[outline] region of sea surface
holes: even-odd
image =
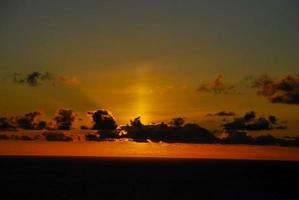
[[[181,159],[177,158],[109,157],[105,157],[37,156],[0,156],[1,199],[5,200],[32,199],[66,200],[89,199],[129,199],[133,200],[176,199],[202,199],[207,200],[211,199],[220,200],[299,200],[298,186],[299,174],[299,162],[289,161],[210,159]]]

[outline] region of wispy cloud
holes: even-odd
[[[201,84],[197,89],[198,92],[212,93],[215,94],[237,94],[238,92],[235,87],[234,85],[228,85],[224,83],[224,76],[221,74],[219,74],[215,79],[210,81],[206,83]]]
[[[41,72],[35,71],[27,74],[15,73],[9,76],[9,77],[14,83],[19,84],[26,85],[32,87],[37,87],[46,84],[50,84],[54,86],[61,84],[66,85],[78,85],[80,84],[80,80],[75,76],[69,76],[57,75],[47,72]]]

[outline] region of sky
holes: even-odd
[[[50,116],[60,108],[72,108],[84,117],[87,111],[103,108],[110,110],[120,123],[124,124],[134,117],[141,116],[144,122],[168,121],[173,117],[180,116],[189,121],[200,123],[210,128],[215,128],[222,119],[205,116],[209,113],[214,113],[225,110],[234,112],[238,115],[253,110],[260,115],[275,115],[289,127],[285,130],[279,130],[280,134],[298,135],[299,129],[298,81],[299,43],[299,3],[295,0],[200,0],[130,0],[126,1],[64,0],[3,0],[0,4],[0,115],[14,115],[39,110]],[[276,88],[273,95],[279,95],[282,91],[276,87],[288,76],[292,76],[293,102],[282,98],[274,100],[265,89]],[[34,86],[14,79],[17,73],[20,78],[33,72],[48,73],[52,75],[51,81],[41,80],[40,84]],[[256,81],[263,74],[269,75],[272,85],[260,85],[254,88],[246,86],[246,77],[252,76]],[[221,92],[214,91],[215,87]]]

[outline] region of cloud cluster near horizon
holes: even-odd
[[[222,124],[223,128],[228,131],[240,131],[238,130],[247,131],[258,131],[276,129],[284,129],[288,128],[284,125],[280,124],[276,116],[272,115],[270,115],[267,117],[262,116],[258,117],[257,117],[255,112],[253,111],[249,111],[251,112],[246,112],[243,116],[234,118],[232,121]]]
[[[154,142],[160,142],[199,143],[248,144],[255,144],[264,145],[268,144],[272,145],[299,146],[299,137],[277,138],[271,135],[253,136],[248,135],[246,131],[256,131],[278,129],[286,129],[286,126],[282,126],[276,116],[270,115],[267,117],[257,117],[254,111],[247,112],[243,116],[234,118],[232,121],[222,124],[224,130],[221,137],[217,136],[217,133],[203,127],[196,123],[186,123],[185,119],[181,117],[174,118],[168,123],[142,124],[140,116],[129,122],[131,123],[124,126],[117,126],[116,120],[108,110],[103,109],[99,109],[93,112],[86,113],[92,116],[93,123],[93,127],[81,126],[82,134],[64,131],[73,129],[73,122],[78,119],[78,115],[72,109],[59,109],[53,119],[53,121],[40,121],[41,112],[32,112],[24,115],[12,117],[0,117],[0,140],[6,140],[10,139],[17,140],[35,140],[58,141],[77,141],[82,139],[80,134],[88,141],[97,141],[126,138],[138,142],[146,142],[150,140]],[[17,135],[12,131],[17,129],[38,130],[42,130],[41,134],[37,135]],[[215,113],[222,115],[232,114],[234,112],[221,112]]]

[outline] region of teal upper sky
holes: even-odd
[[[175,0],[151,1],[139,0],[119,1],[111,0],[107,1],[79,0],[70,1],[64,0],[55,1],[37,0],[9,0],[1,1],[0,32],[1,72],[8,71],[29,71],[33,69],[41,69],[55,71],[70,71],[95,68],[99,70],[137,62],[158,62],[165,67],[178,68],[183,66],[192,72],[201,73],[211,69],[211,73],[218,72],[231,74],[269,72],[280,73],[297,72],[299,37],[299,3],[295,0],[232,0],[228,1],[212,0],[201,1],[195,0]],[[75,58],[80,60],[76,64],[72,63]],[[214,60],[223,60],[221,64]]]

